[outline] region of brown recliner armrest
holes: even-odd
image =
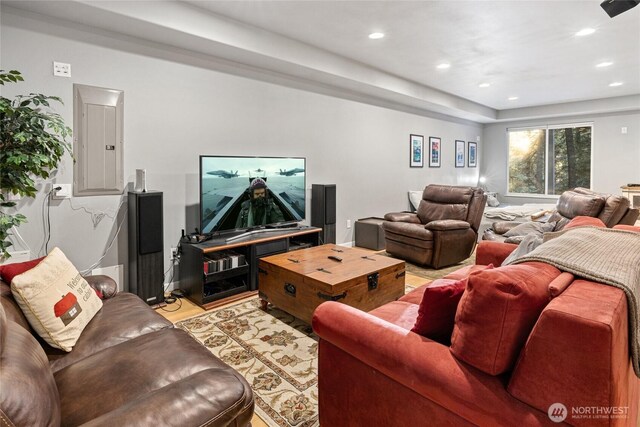
[[[521,224],[522,223],[511,221],[497,221],[492,224],[492,228],[495,233],[501,235],[505,233],[515,227]]]
[[[629,208],[619,222],[619,224],[628,225],[634,225],[640,215],[640,210],[637,208]]]
[[[385,214],[384,218],[386,221],[397,222],[407,222],[412,223],[421,224],[421,221],[416,213],[406,212],[397,212],[393,213],[389,213]]]
[[[459,220],[435,220],[437,221],[432,221],[426,224],[425,228],[435,231],[462,230],[470,228],[470,224],[468,222]]]
[[[90,276],[84,276],[85,279],[92,288],[98,291],[102,294],[102,299],[108,299],[113,297],[118,293],[118,288],[116,282],[111,277],[104,275],[94,275]]]

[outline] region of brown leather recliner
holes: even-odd
[[[385,232],[386,251],[393,256],[421,265],[427,265],[437,269],[457,263],[469,257],[473,251],[477,240],[479,227],[487,198],[482,189],[473,187],[437,185],[428,185],[424,190],[416,213],[403,212],[386,214],[382,226]]]
[[[634,225],[640,213],[638,209],[631,208],[629,199],[620,195],[614,195],[595,192],[589,189],[580,187],[563,192],[558,200],[556,211],[549,217],[548,221],[557,223],[552,231],[561,231],[569,221],[577,216],[586,216],[598,218],[609,228],[619,224]],[[490,240],[505,241],[503,234],[521,223],[511,221],[499,221],[493,223],[492,228],[483,233],[483,240]]]

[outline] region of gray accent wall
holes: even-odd
[[[480,175],[487,177],[487,190],[498,192],[500,202],[510,204],[537,203],[555,203],[557,197],[546,197],[534,198],[505,196],[507,189],[507,161],[508,157],[507,128],[593,122],[592,190],[599,192],[621,194],[620,187],[629,183],[640,183],[640,109],[632,112],[610,114],[571,116],[566,118],[543,119],[508,122],[486,125],[483,130],[483,147],[480,151],[483,159],[480,165]],[[621,127],[627,127],[627,134],[621,134]]]
[[[222,73],[220,63],[209,57],[126,37],[36,17],[19,15],[3,10],[1,25],[1,61],[3,70],[17,69],[23,73],[26,82],[2,88],[3,96],[34,92],[60,96],[66,104],[58,109],[69,125],[73,123],[73,83],[124,90],[124,175],[126,184],[135,181],[135,169],[147,169],[147,188],[164,192],[164,234],[165,270],[169,267],[170,248],[176,246],[182,228],[191,232],[198,219],[198,156],[202,154],[268,156],[303,156],[307,158],[307,212],[310,212],[310,188],[313,183],[337,185],[337,243],[350,243],[353,239],[353,222],[361,217],[379,216],[408,208],[407,190],[420,190],[430,183],[476,185],[480,168],[455,169],[454,164],[454,140],[474,141],[483,134],[479,124],[426,117],[243,77],[241,67],[226,63]],[[81,271],[98,260],[122,221],[120,234],[101,265],[127,264],[126,195],[77,197],[52,201],[50,209],[51,233],[49,249],[57,245]],[[19,201],[18,210],[30,220],[19,228],[34,256],[43,254],[44,236],[43,207],[52,182],[70,184],[73,180],[73,161],[67,156],[52,180],[38,182],[38,197]],[[442,159],[440,168],[420,168],[409,168],[409,137],[411,133],[425,135],[425,151],[429,135],[442,138]],[[54,77],[51,70],[53,60],[71,64],[71,78]],[[479,142],[479,165],[483,160],[483,145]],[[346,228],[346,220],[352,220],[352,228]]]

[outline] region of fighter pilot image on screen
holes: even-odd
[[[243,229],[278,223],[301,221],[305,218],[305,171],[303,167],[289,167],[293,166],[304,166],[304,159],[286,158],[212,158],[202,158],[201,196],[202,233],[209,233],[226,230]]]
[[[262,178],[254,178],[251,182],[248,190],[250,199],[242,202],[240,213],[236,221],[236,228],[244,228],[259,225],[263,225],[284,222],[284,217],[282,212],[271,197],[268,197],[268,191],[266,183]]]

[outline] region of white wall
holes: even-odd
[[[72,84],[76,83],[125,90],[124,149],[125,180],[133,182],[136,168],[147,168],[148,188],[164,191],[165,266],[169,266],[170,247],[175,245],[185,224],[193,224],[198,204],[198,154],[276,156],[303,156],[307,158],[307,183],[337,183],[337,242],[353,241],[353,228],[346,229],[346,221],[408,208],[407,190],[421,189],[428,183],[476,185],[479,168],[454,169],[454,139],[475,141],[482,131],[481,125],[440,120],[382,108],[218,72],[216,61],[169,48],[163,50],[146,42],[16,15],[6,10],[2,12],[1,57],[2,68],[22,70],[26,82],[4,87],[3,96],[10,97],[18,93],[39,92],[62,97],[66,105],[58,110],[70,126],[72,122]],[[50,210],[52,229],[50,247],[59,246],[79,269],[85,269],[99,258],[116,228],[114,219],[106,217],[95,229],[87,212],[71,209],[69,200],[53,202]],[[429,136],[442,137],[442,168],[409,169],[409,136],[412,132],[424,135],[426,144]],[[48,183],[42,183],[37,199],[21,201],[19,208],[30,220],[19,229],[35,255],[43,242],[42,208]],[[105,211],[113,217],[122,197],[116,196],[75,197],[70,201],[77,210],[81,206],[97,212]],[[120,237],[103,262],[104,266],[126,263],[126,221]],[[53,60],[72,63],[72,79],[52,77]],[[58,183],[71,183],[73,178],[72,160],[67,157],[54,180]],[[480,165],[484,148],[479,144]]]
[[[556,198],[546,198],[506,197],[507,187],[507,171],[508,149],[506,130],[511,127],[517,127],[588,122],[593,122],[592,189],[599,192],[621,194],[621,186],[630,183],[640,183],[640,111],[626,113],[606,114],[590,116],[577,116],[558,119],[542,119],[485,125],[483,130],[484,152],[480,172],[487,177],[487,186],[489,190],[498,192],[500,201],[511,204],[534,203],[554,203]],[[621,134],[621,127],[627,127],[627,134]]]

